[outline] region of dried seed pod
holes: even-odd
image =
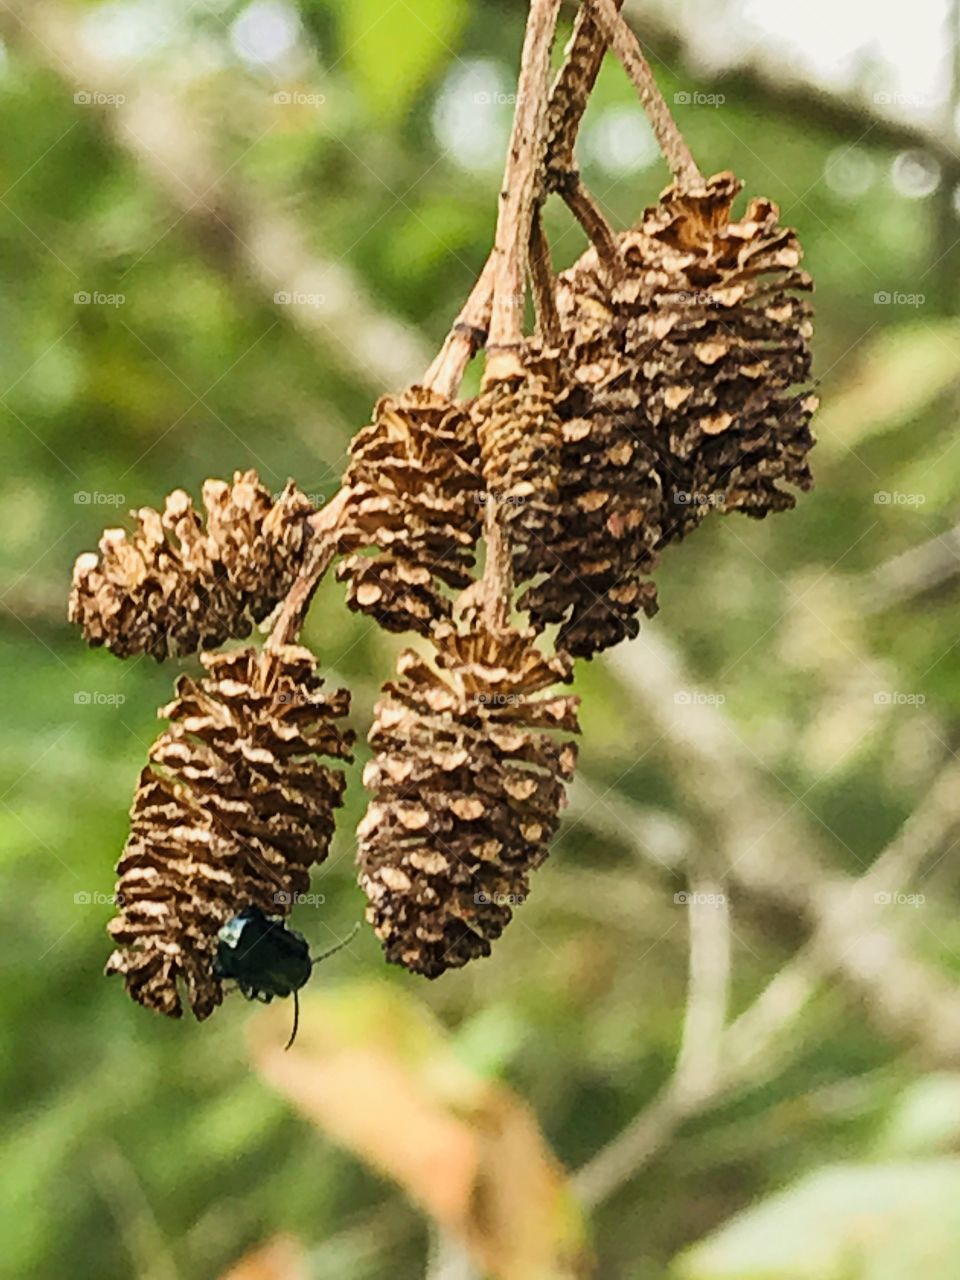
[[[549,548],[559,529],[558,489],[560,473],[561,424],[555,408],[563,377],[558,354],[529,342],[522,352],[523,363],[516,375],[492,381],[472,403],[471,414],[479,439],[486,492],[485,501],[499,504],[499,522],[509,537],[514,559],[514,568],[519,580],[537,575],[549,561]]]
[[[465,635],[447,634],[441,641],[437,669],[409,650],[400,657],[398,680],[386,686],[369,739],[376,753],[365,769],[364,782],[375,796],[358,830],[359,881],[369,900],[368,915],[390,961],[431,978],[488,952],[527,893],[529,874],[544,861],[566,797],[562,781],[573,775],[575,744],[555,738],[548,730],[577,732],[577,697],[538,695],[556,681],[569,679],[572,663],[568,657],[546,658],[530,644],[530,635],[511,631],[494,635],[478,630]]]
[[[289,590],[300,566],[309,535],[308,518],[315,509],[291,480],[275,502],[254,471],[235,473],[232,485],[212,478],[203,485],[204,521],[183,489],[169,494],[162,514],[149,507],[135,512],[138,527],[131,537],[122,529],[106,529],[100,541],[100,555],[85,552],[75,563],[69,609],[70,620],[79,624],[89,645],[105,645],[120,658],[145,653],[160,661],[171,655],[187,655],[249,634],[253,623],[265,618]]]
[[[288,914],[294,897],[309,886],[309,867],[326,857],[345,783],[342,771],[322,762],[320,757],[348,760],[352,735],[335,724],[349,709],[349,692],[323,693],[312,653],[296,645],[272,651],[251,649],[202,657],[206,678],[180,677],[176,699],[160,712],[172,722],[153,745],[134,800],[130,835],[117,868],[120,913],[108,927],[117,947],[108,961],[107,972],[123,974],[129,995],[144,1006],[178,1018],[182,1011],[177,982],[181,980],[196,1018],[205,1019],[222,1000],[221,981],[212,973],[218,930],[242,909],[253,906],[272,916]]]
[[[371,614],[385,628],[392,631],[413,630],[425,635],[451,614],[451,600],[442,587],[460,590],[467,586],[482,514],[479,496],[483,488],[477,469],[477,449],[470,421],[461,406],[426,388],[414,386],[398,397],[383,397],[376,406],[373,422],[356,436],[351,447],[351,461],[343,482],[353,495],[338,540],[338,550],[347,556],[338,567],[338,577],[348,582],[349,607]],[[359,553],[376,547],[374,556]]]
[[[731,208],[742,184],[730,173],[720,173],[693,192],[669,187],[658,204],[646,211],[638,227],[618,237],[623,269],[611,279],[591,249],[560,281],[557,300],[576,378],[593,392],[596,411],[624,416],[634,434],[654,451],[668,509],[661,540],[680,538],[713,506],[758,516],[795,506],[795,496],[784,484],[803,490],[813,485],[806,457],[814,442],[809,426],[817,401],[810,393],[811,305],[796,294],[812,288],[809,276],[799,268],[802,251],[793,231],[779,226],[777,206],[765,199],[753,199],[740,221],[731,219]]]
[[[559,507],[564,516],[537,564],[520,563],[518,577],[533,577],[536,570],[546,574],[518,600],[537,627],[560,623],[557,646],[574,656],[588,658],[639,631],[638,613],[654,614],[657,608],[656,589],[649,576],[658,561],[654,551],[662,536],[663,496],[654,451],[632,432],[628,419],[595,406],[589,390],[577,386],[559,398],[557,407],[563,429],[560,452]]]

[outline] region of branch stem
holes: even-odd
[[[349,489],[341,488],[330,502],[310,519],[312,530],[310,542],[299,573],[285,599],[272,628],[265,647],[272,651],[296,642],[316,589],[336,555],[336,534],[346,514],[352,495]]]
[[[541,193],[574,191],[573,202],[567,193],[564,198],[597,248],[602,260],[611,261],[613,238],[606,221],[580,181],[574,158],[574,146],[584,112],[606,50],[606,41],[584,7],[580,8],[563,63],[556,76],[548,101],[545,151]],[[424,385],[443,394],[455,397],[469,362],[486,341],[493,300],[495,253],[491,253],[467,301],[459,314],[439,353],[424,375]],[[614,0],[617,10],[624,0]],[[604,229],[611,245],[606,245]]]
[[[677,125],[661,92],[637,37],[618,10],[615,0],[589,0],[590,11],[600,30],[619,59],[637,91],[649,119],[658,143],[680,186],[687,189],[701,186],[704,179]]]
[[[557,346],[561,339],[561,328],[558,312],[549,244],[543,226],[540,205],[535,208],[531,232],[529,261],[531,282],[535,303],[539,333],[544,344],[551,347]]]
[[[521,371],[517,351],[522,340],[526,262],[546,141],[548,82],[551,51],[561,0],[531,0],[517,88],[517,102],[502,184],[494,248],[494,295],[488,338],[488,358],[484,381],[488,384]]]

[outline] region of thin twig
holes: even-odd
[[[887,559],[866,574],[854,584],[861,609],[868,614],[877,614],[905,604],[954,582],[960,575],[960,526],[954,526],[933,538]]]
[[[637,91],[659,145],[679,184],[688,189],[701,186],[703,181],[700,171],[665,101],[636,36],[619,12],[614,0],[585,0],[598,26],[622,64]]]
[[[700,875],[691,878],[687,904],[689,923],[689,975],[683,1034],[676,1067],[677,1087],[682,1095],[694,1097],[710,1093],[719,1074],[722,1042],[727,1016],[731,967],[729,904],[723,881],[719,877]]]
[[[561,339],[561,329],[556,300],[555,283],[549,244],[543,227],[541,209],[538,205],[534,212],[531,232],[529,260],[531,285],[534,298],[539,333],[546,346],[558,346]]]
[[[517,87],[517,101],[500,196],[494,248],[495,257],[494,296],[488,338],[488,357],[484,378],[485,384],[518,374],[522,370],[517,353],[522,339],[525,269],[546,139],[547,102],[550,55],[561,0],[531,0]]]
[[[494,249],[494,286],[483,384],[486,389],[499,382],[519,378],[525,371],[519,353],[522,342],[526,275],[539,196],[546,137],[548,85],[551,51],[561,0],[531,0],[518,79],[515,112],[501,189]],[[484,523],[486,561],[479,591],[485,623],[493,632],[507,626],[513,593],[511,545],[502,527],[500,504],[492,500],[486,504]]]
[[[317,587],[336,555],[336,534],[349,509],[353,491],[342,487],[326,506],[311,518],[312,533],[306,556],[296,579],[285,599],[267,640],[266,648],[274,650],[295,642],[303,623]]]
[[[576,140],[585,106],[592,92],[607,49],[607,41],[597,26],[587,4],[582,4],[578,12],[571,38],[565,51],[565,59],[555,78],[548,105],[545,191],[561,191],[568,179],[577,172],[574,152]],[[614,0],[615,7],[619,12],[624,0]]]
[[[495,254],[491,252],[482,271],[437,356],[423,377],[423,385],[453,399],[457,394],[466,368],[476,352],[486,341],[493,295],[496,264]]]
[[[609,225],[581,182],[574,161],[574,147],[582,118],[606,49],[606,42],[582,8],[548,100],[544,164],[540,178],[544,193],[558,190],[580,221],[604,262],[611,265],[615,259],[615,241]],[[451,397],[456,394],[470,360],[485,342],[490,321],[496,264],[493,250],[465,305],[458,316],[439,353],[424,376],[423,384]]]
[[[620,261],[620,256],[615,233],[599,206],[577,173],[571,173],[558,189],[560,194],[596,249],[600,261],[608,272],[615,273]]]
[[[668,1083],[625,1129],[578,1172],[575,1183],[579,1195],[589,1206],[604,1200],[640,1169],[669,1139],[681,1122],[700,1107],[706,1107],[726,1084],[721,1070],[730,976],[730,938],[728,908],[721,881],[705,876],[691,880],[688,906],[690,927],[688,992],[682,1040],[674,1072]]]

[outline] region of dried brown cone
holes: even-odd
[[[158,660],[220,645],[229,638],[243,638],[276,607],[296,578],[309,535],[308,518],[315,509],[291,480],[275,502],[254,471],[236,472],[232,484],[210,478],[203,486],[204,521],[183,489],[168,494],[163,513],[145,507],[136,512],[137,527],[132,536],[120,528],[106,529],[99,543],[100,553],[83,553],[75,563],[69,609],[70,620],[79,624],[89,645],[104,645],[120,658],[145,653]]]
[[[472,426],[462,407],[434,391],[415,385],[398,397],[384,396],[376,406],[373,422],[357,435],[351,446],[351,459],[343,484],[352,492],[346,518],[338,535],[338,550],[347,555],[338,567],[338,577],[348,582],[348,606],[372,615],[386,630],[428,633],[451,615],[451,596],[444,588],[460,591],[468,585],[482,516],[478,455]],[[374,556],[359,553],[375,547]]]
[[[664,515],[662,490],[653,450],[632,431],[625,416],[597,407],[590,389],[575,386],[559,399],[557,406],[562,426],[558,503],[563,517],[535,565],[520,564],[520,575],[532,577],[535,569],[546,574],[518,600],[537,627],[560,623],[557,645],[575,657],[587,658],[639,632],[638,613],[650,616],[657,610],[656,589],[649,576],[658,561],[654,550],[661,538]]]
[[[117,868],[120,913],[108,926],[116,946],[105,971],[123,974],[130,997],[145,1006],[177,1018],[181,1013],[180,982],[196,1017],[203,1020],[222,1000],[221,982],[212,972],[219,928],[247,906],[256,906],[269,915],[288,915],[294,896],[308,888],[310,866],[325,860],[344,788],[343,771],[322,762],[321,757],[348,760],[353,735],[336,724],[350,708],[347,690],[323,694],[312,653],[296,645],[272,651],[251,649],[201,657],[208,674],[200,680],[181,676],[175,700],[159,712],[172,722],[153,745],[134,800],[130,835]]]
[[[759,516],[796,505],[789,486],[806,491],[813,483],[806,456],[814,443],[809,424],[817,403],[810,391],[811,306],[800,295],[812,288],[810,277],[800,269],[801,249],[794,232],[779,225],[777,206],[765,199],[752,199],[742,219],[733,221],[730,210],[742,184],[729,172],[706,179],[701,190],[683,192],[674,185],[644,215],[638,227],[618,237],[623,269],[611,279],[591,249],[559,282],[558,303],[576,378],[593,391],[597,411],[621,415],[632,432],[655,452],[667,507],[663,542],[684,536],[711,507]]]
[[[546,658],[531,646],[528,635],[512,632],[493,635],[478,630],[466,635],[449,635],[441,646],[438,670],[410,650],[399,658],[399,679],[387,685],[369,737],[376,753],[365,769],[364,782],[375,795],[358,830],[359,881],[369,900],[367,915],[383,945],[388,960],[431,978],[490,953],[491,946],[527,895],[529,874],[544,862],[566,798],[562,780],[571,777],[577,755],[573,742],[558,739],[549,731],[577,732],[577,697],[539,694],[557,681],[570,679],[570,658]]]
[[[487,501],[499,504],[498,519],[510,542],[516,575],[520,582],[542,571],[549,558],[548,549],[559,528],[558,488],[560,476],[561,425],[556,406],[564,381],[558,353],[528,342],[522,351],[523,363],[516,375],[492,381],[472,403],[471,414],[479,440]]]

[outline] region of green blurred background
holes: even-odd
[[[953,990],[960,962],[952,766],[960,726],[958,373],[956,39],[949,5],[846,6],[842,20],[813,5],[802,29],[771,32],[778,4],[626,4],[703,170],[733,169],[798,228],[817,287],[818,488],[791,513],[762,523],[713,517],[660,567],[661,614],[636,643],[579,671],[584,700],[580,779],[553,857],[492,958],[432,984],[386,968],[368,929],[315,982],[374,981],[408,993],[439,1017],[463,1063],[521,1094],[590,1205],[590,1233],[603,1280],[843,1280],[960,1275],[960,1017]],[[115,860],[125,838],[127,807],[175,672],[86,650],[64,619],[71,562],[131,509],[251,466],[276,490],[291,476],[319,502],[335,493],[348,441],[378,395],[422,373],[488,252],[526,6],[463,0],[120,0],[105,4],[10,0],[0,6],[0,413],[0,631],[4,673],[0,759],[3,1142],[2,1272],[42,1280],[207,1280],[280,1231],[302,1240],[311,1280],[473,1275],[394,1186],[302,1121],[252,1070],[243,1035],[252,1010],[234,998],[205,1026],[151,1017],[102,976]],[[721,883],[729,902],[733,1018],[783,973],[769,1000],[782,1025],[760,1035],[746,1070],[694,1097],[668,1095],[687,1009],[688,884]],[[668,180],[626,77],[612,62],[603,70],[579,146],[585,176],[616,226],[627,226]],[[336,584],[323,584],[306,631],[332,684],[350,683],[360,737],[401,642],[345,611]],[[363,914],[352,866],[353,827],[363,812],[362,746],[333,855],[314,880],[323,905],[300,908],[293,921],[319,950]],[[904,829],[907,850],[857,907],[835,901]],[[575,260],[584,239],[562,207],[549,205],[546,222],[559,266]],[[590,1165],[659,1094],[649,1125],[617,1167]],[[722,925],[705,916],[706,946],[724,952]],[[794,1010],[791,974],[808,983]]]

